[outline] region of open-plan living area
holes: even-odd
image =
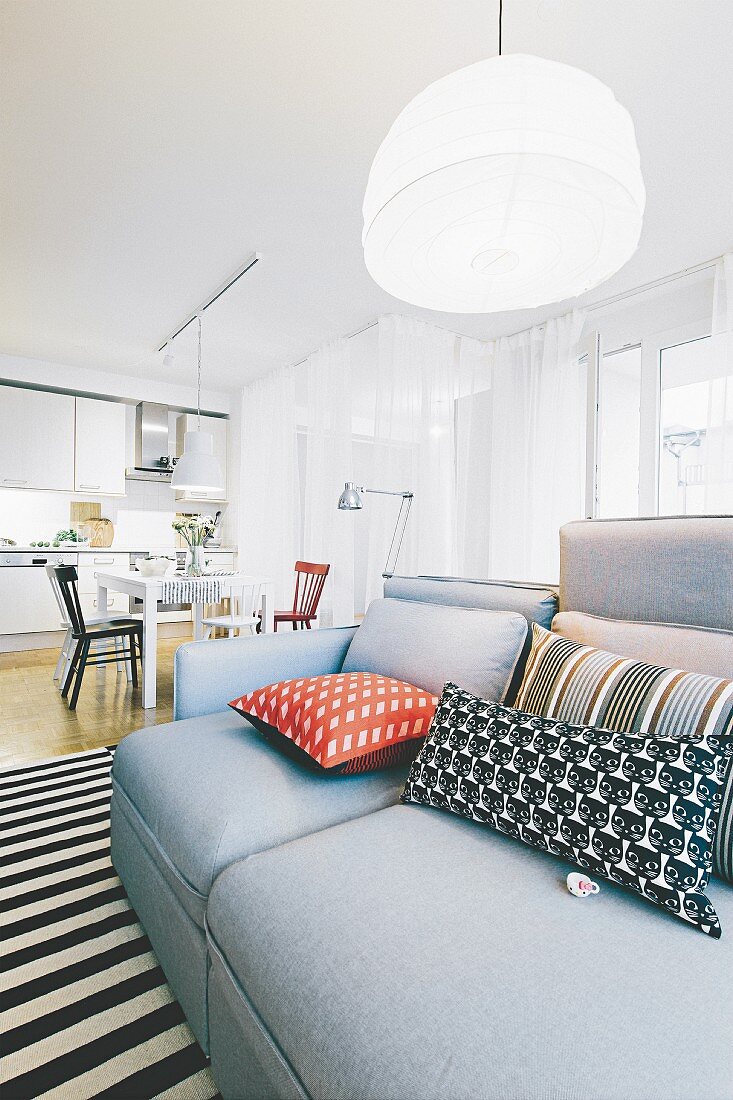
[[[14,1100],[733,1100],[733,5],[721,0],[52,0],[0,0],[0,1092]]]

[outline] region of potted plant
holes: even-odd
[[[204,540],[212,535],[215,527],[213,517],[209,515],[196,515],[174,520],[172,524],[173,529],[183,537],[188,547],[185,571],[188,576],[201,576],[204,571]]]
[[[54,537],[53,542],[53,547],[69,547],[84,546],[88,545],[90,541],[89,537],[82,535],[75,527],[70,529],[58,531]],[[41,546],[41,543],[36,544]]]

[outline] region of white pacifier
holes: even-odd
[[[589,895],[598,893],[600,889],[599,885],[584,875],[576,872],[568,873],[567,880],[567,887],[570,893],[577,897],[585,897]]]

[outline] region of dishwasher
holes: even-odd
[[[9,551],[3,548],[0,552],[0,634],[22,634],[46,631],[58,631],[62,630],[60,615],[50,582],[45,570],[47,564],[63,564],[76,566],[78,562],[78,552],[53,551],[45,553]]]

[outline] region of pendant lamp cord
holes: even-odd
[[[502,56],[502,28],[503,6],[503,0],[499,0],[498,30],[498,55]]]
[[[197,431],[201,431],[200,418],[201,414],[200,405],[201,383],[202,342],[202,324],[201,317],[199,314],[197,318],[198,326],[198,350],[197,373]]]

